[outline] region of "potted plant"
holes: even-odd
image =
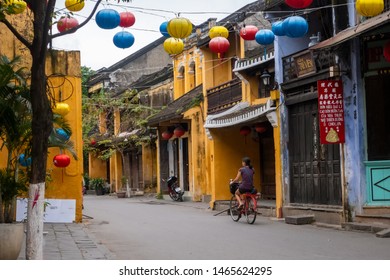
[[[104,193],[105,184],[105,180],[102,178],[94,178],[90,179],[90,187],[95,190],[96,195],[103,195]]]
[[[126,191],[127,178],[126,176],[122,176],[121,181],[121,188],[122,189],[118,190],[117,195],[118,198],[124,198],[126,197],[126,193],[125,189]]]
[[[24,227],[23,223],[16,223],[16,197],[21,190],[26,189],[27,183],[27,177],[22,175],[19,171],[19,156],[22,152],[27,155],[30,147],[31,135],[28,128],[31,127],[31,112],[29,104],[29,90],[23,77],[23,69],[15,70],[17,63],[17,59],[10,61],[6,56],[0,56],[0,151],[6,160],[1,167],[0,172],[0,259],[17,259],[22,245],[24,233]],[[28,164],[28,155],[23,163]]]

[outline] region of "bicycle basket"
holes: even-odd
[[[231,194],[235,194],[235,193],[239,186],[239,183],[231,183],[230,186],[230,190]]]

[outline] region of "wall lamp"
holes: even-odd
[[[266,69],[265,69],[260,77],[261,78],[264,85],[267,86],[270,84],[270,80],[271,76]]]

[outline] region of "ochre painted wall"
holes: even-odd
[[[96,157],[90,153],[89,156],[89,169],[88,173],[90,178],[102,178],[107,179],[107,162],[100,159]]]
[[[143,145],[142,150],[142,169],[143,175],[144,187],[147,187],[156,186],[157,176],[157,167],[156,156],[157,158],[156,151],[157,151],[155,147],[151,147],[150,145]]]

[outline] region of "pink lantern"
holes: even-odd
[[[185,131],[183,127],[179,126],[175,128],[174,131],[174,135],[179,138],[180,137],[184,135],[185,133]]]
[[[313,0],[285,0],[285,3],[289,6],[296,9],[301,9],[309,7],[312,4]]]
[[[62,168],[67,167],[70,163],[70,157],[68,155],[64,154],[58,154],[60,155],[56,155],[53,159],[53,162],[56,167],[60,167]]]
[[[173,133],[168,130],[164,131],[162,134],[162,138],[165,140],[169,140],[173,135]]]
[[[240,37],[244,39],[245,40],[255,40],[255,36],[258,31],[258,28],[255,26],[251,25],[247,25],[240,29]]]
[[[124,12],[120,13],[120,21],[119,26],[124,27],[131,27],[135,22],[135,17],[133,13],[129,12]]]
[[[72,17],[61,17],[57,23],[57,28],[60,33],[64,32],[68,30],[78,26],[79,25],[78,20]]]
[[[385,57],[386,61],[390,62],[390,41],[389,41],[384,45],[383,50],[383,56]]]
[[[210,50],[213,52],[218,53],[219,57],[222,53],[223,55],[229,49],[230,45],[228,39],[218,36],[220,37],[214,37],[214,38],[210,40],[209,45]]]

